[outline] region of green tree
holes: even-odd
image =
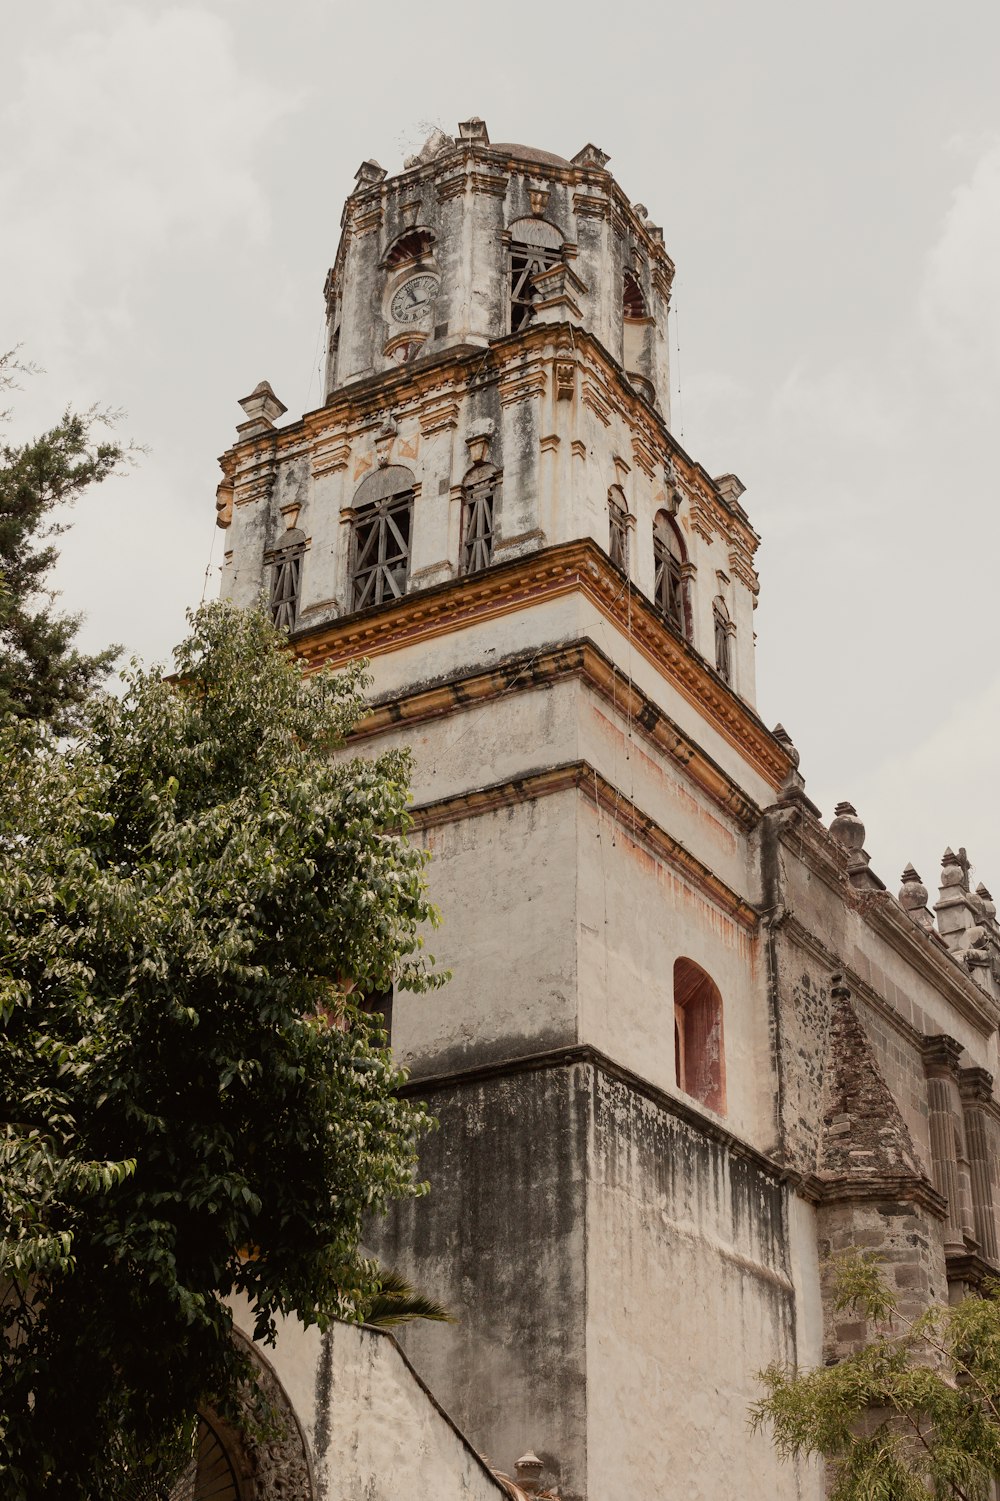
[[[92,656],[79,652],[74,644],[82,616],[59,613],[46,581],[58,555],[53,539],[66,529],[65,511],[83,491],[119,471],[129,452],[119,443],[97,440],[97,430],[114,416],[95,408],[79,413],[67,411],[58,424],[38,438],[21,445],[0,444],[0,712],[28,718],[51,720],[59,733],[71,730],[78,724],[81,706],[112,665],[119,650],[113,647]],[[17,372],[31,372],[11,351],[0,355],[0,391],[12,389]]]
[[[425,896],[423,852],[407,841],[408,759],[396,750],[368,760],[331,755],[363,710],[361,672],[306,674],[265,618],[218,603],[194,615],[172,681],[132,665],[122,699],[98,698],[69,747],[56,746],[51,729],[13,718],[0,731],[0,1285],[8,1333],[0,1376],[0,1491],[5,1497],[102,1498],[120,1494],[130,1464],[166,1465],[190,1435],[193,1410],[205,1397],[234,1412],[248,1370],[231,1337],[230,1295],[248,1299],[258,1339],[271,1340],[279,1314],[326,1326],[333,1318],[363,1319],[380,1292],[380,1272],[357,1249],[363,1217],[413,1192],[416,1143],[428,1119],[397,1093],[402,1078],[380,1033],[347,993],[439,984],[418,932],[436,917]]]
[[[772,1364],[761,1376],[768,1394],[751,1408],[751,1424],[770,1428],[779,1451],[784,1457],[813,1456],[828,1462],[832,1479],[831,1501],[967,1501],[991,1501],[1000,1465],[1000,1289],[995,1285],[950,1307],[934,1306],[916,1318],[906,1317],[874,1261],[855,1254],[835,1261],[834,1309],[850,1309],[867,1321],[871,1337],[865,1347],[832,1365],[804,1371]]]

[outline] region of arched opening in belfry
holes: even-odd
[[[557,227],[546,220],[535,218],[525,218],[514,222],[509,228],[508,274],[510,331],[515,332],[527,326],[533,318],[537,292],[532,279],[539,273],[558,263],[562,259],[563,236]]]
[[[686,573],[687,553],[680,531],[672,517],[665,511],[659,511],[654,521],[653,536],[654,566],[654,601],[661,614],[689,641],[692,637],[691,611]]]

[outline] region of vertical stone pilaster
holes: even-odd
[[[959,1071],[959,1087],[964,1116],[965,1132],[969,1162],[975,1232],[982,1258],[994,1266],[999,1262],[995,1206],[990,1169],[989,1141],[985,1111],[992,1100],[993,1078],[984,1068],[966,1068]]]
[[[945,1256],[964,1256],[975,1237],[969,1160],[966,1153],[958,1079],[958,1062],[962,1049],[956,1040],[943,1034],[923,1039],[924,1064],[928,1087],[929,1123],[935,1185],[947,1199],[948,1213],[945,1225]]]

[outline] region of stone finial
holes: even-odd
[[[648,218],[648,210],[645,204],[639,203],[632,204],[633,211],[639,219],[645,222]]]
[[[247,417],[247,421],[237,427],[242,436],[250,436],[273,429],[275,421],[287,411],[286,407],[275,394],[269,383],[265,380],[260,382],[248,396],[240,399],[239,403]]]
[[[858,816],[856,808],[849,802],[844,801],[837,804],[835,808],[835,815],[829,827],[829,832],[843,848],[851,853],[862,851],[866,832],[864,824]]]
[[[791,760],[794,768],[798,768],[800,761],[800,754],[784,726],[779,722],[773,727],[772,736],[777,740]]]
[[[912,863],[908,863],[902,874],[902,885],[898,894],[898,899],[901,905],[908,911],[926,907],[928,898],[928,890],[922,883],[920,877]]]
[[[518,1486],[529,1495],[538,1495],[541,1489],[541,1477],[544,1466],[542,1461],[530,1450],[515,1462],[515,1474]]]
[[[930,932],[934,926],[934,919],[928,907],[928,891],[913,865],[908,862],[902,874],[902,883],[898,895],[900,904],[914,922],[924,930]]]
[[[592,143],[588,143],[571,159],[573,165],[603,169],[610,160],[610,156]]]
[[[376,185],[385,179],[387,172],[375,159],[368,159],[361,164],[355,175],[355,181],[359,189]]]
[[[479,116],[473,116],[469,120],[458,123],[459,136],[461,140],[472,142],[485,146],[489,146],[489,137],[485,122]]]
[[[967,857],[965,848],[961,846],[957,854],[948,846],[942,856],[941,887],[959,887],[965,891],[969,891],[969,877],[970,863]]]
[[[996,905],[990,892],[983,883],[979,883],[976,888],[976,893],[979,897],[983,905],[983,913],[985,918],[990,921],[995,920],[996,916]]]

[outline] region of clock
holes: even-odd
[[[390,304],[390,315],[397,323],[409,323],[416,322],[428,316],[438,289],[438,281],[433,275],[422,274],[412,277],[400,286],[393,295]]]

